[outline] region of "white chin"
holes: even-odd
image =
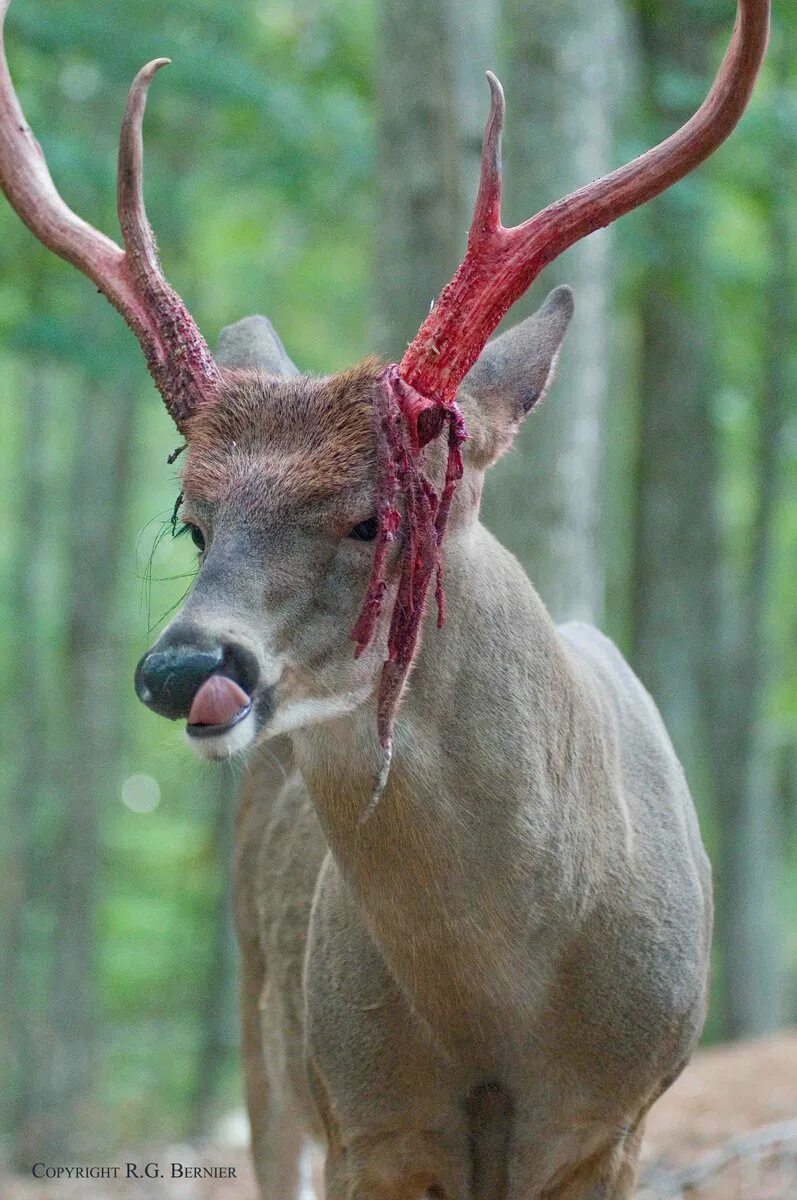
[[[309,726],[333,720],[350,713],[367,701],[373,690],[373,685],[369,684],[349,692],[317,698],[307,698],[288,702],[281,706],[268,725],[268,737],[274,737],[284,734],[289,734]]]
[[[254,742],[256,733],[254,712],[250,711],[245,718],[228,730],[215,735],[211,733],[201,737],[192,736],[186,729],[186,740],[195,754],[202,760],[221,760],[230,758],[244,751]]]

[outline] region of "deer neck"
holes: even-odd
[[[572,928],[584,899],[585,860],[596,861],[598,833],[589,814],[575,811],[585,790],[578,776],[595,769],[595,742],[578,681],[549,616],[516,561],[477,523],[452,535],[447,546],[447,623],[440,632],[428,620],[423,644],[396,726],[396,749],[388,787],[376,811],[362,823],[378,761],[372,707],[306,730],[293,737],[297,762],[313,798],[334,857],[392,971],[406,984],[411,975],[415,1002],[439,1028],[451,1027],[452,996],[435,987],[444,967],[458,1003],[483,1006],[490,979],[523,979],[523,1007],[531,1003],[527,973],[516,960],[538,936],[542,944],[536,982],[544,986],[544,948],[555,941],[558,926]]]

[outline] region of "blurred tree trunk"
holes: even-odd
[[[230,1050],[238,1044],[237,977],[237,952],[235,940],[232,883],[232,864],[235,830],[235,813],[238,784],[233,767],[228,763],[220,763],[214,768],[210,788],[212,805],[211,846],[217,890],[211,922],[213,931],[205,977],[199,1003],[200,1043],[189,1133],[193,1136],[206,1136],[210,1131],[225,1066],[230,1061]]]
[[[496,51],[499,0],[447,0],[449,31],[453,64],[453,83],[457,128],[460,182],[458,190],[460,210],[454,231],[457,241],[457,262],[464,253],[480,177],[482,137],[489,108],[489,92],[485,75],[486,70],[497,68]]]
[[[81,406],[75,418],[76,437],[69,499],[68,592],[66,598],[66,658],[63,677],[65,756],[63,767],[63,821],[51,880],[57,911],[51,987],[54,1040],[50,1078],[51,1094],[49,1153],[80,1143],[81,1112],[90,1110],[92,1080],[97,1042],[96,977],[96,926],[101,868],[101,834],[103,806],[116,798],[111,760],[119,743],[119,651],[124,629],[118,629],[115,601],[129,494],[135,391],[123,381],[101,386],[87,379]]]
[[[723,661],[707,675],[707,699],[711,722],[715,779],[722,836],[722,851],[718,881],[718,927],[725,964],[725,1026],[731,1036],[759,1035],[777,1028],[783,1018],[783,936],[778,924],[778,885],[783,862],[776,766],[772,747],[767,744],[764,709],[773,670],[766,631],[774,522],[782,483],[780,449],[792,386],[791,358],[797,332],[794,291],[794,230],[791,189],[795,165],[790,136],[781,134],[772,140],[767,213],[771,260],[763,337],[766,364],[758,404],[758,441],[755,458],[755,505],[750,524],[749,567],[740,589],[723,580],[721,596],[725,599]],[[786,71],[781,71],[781,87],[786,88]]]
[[[479,176],[482,134],[490,100],[484,72],[494,66],[498,0],[449,0],[431,5],[415,0],[380,0],[377,62],[378,166],[378,222],[376,256],[376,308],[373,333],[378,351],[398,360],[428,313],[431,304],[455,270],[464,253]]]
[[[377,232],[375,340],[378,351],[398,360],[430,309],[432,301],[455,269],[462,244],[460,150],[449,9],[447,4],[430,4],[423,0],[381,0],[379,11],[377,82],[378,144],[378,228]]]
[[[563,281],[574,287],[577,310],[559,363],[558,380],[542,409],[529,418],[514,450],[492,471],[485,493],[485,514],[489,525],[518,556],[556,618],[599,618],[603,589],[599,542],[600,518],[601,430],[608,391],[611,348],[610,307],[613,278],[610,233],[602,230],[548,268],[532,294],[509,314],[513,324],[539,303],[548,289]],[[565,0],[554,6],[535,0],[503,0],[508,49],[505,225],[519,222],[558,197],[605,173],[614,163],[614,116],[620,83],[617,52],[620,17],[617,5],[589,0]]]
[[[11,626],[16,632],[13,729],[14,749],[5,759],[11,774],[11,814],[8,870],[3,881],[4,941],[4,1053],[8,1053],[10,1086],[3,1101],[12,1141],[11,1156],[17,1165],[27,1170],[40,1143],[40,1123],[46,1101],[43,1093],[47,1037],[43,1025],[47,1018],[36,985],[33,963],[42,953],[33,925],[41,927],[42,886],[40,846],[42,811],[50,782],[49,767],[41,589],[43,570],[43,551],[50,497],[47,486],[46,439],[49,381],[46,370],[30,368],[21,410],[21,426],[16,493],[14,572],[10,582]]]

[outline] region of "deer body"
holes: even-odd
[[[450,617],[443,635],[425,639],[397,727],[397,758],[379,811],[364,827],[358,824],[372,772],[373,734],[369,706],[297,733],[282,753],[288,778],[275,780],[273,762],[255,757],[245,787],[239,854],[240,913],[248,995],[264,1004],[247,1018],[247,1072],[267,1079],[273,1122],[292,1114],[310,1136],[320,1122],[329,1148],[328,1196],[412,1200],[436,1185],[442,1197],[526,1200],[545,1194],[590,1198],[605,1172],[606,1196],[626,1195],[633,1177],[637,1130],[646,1110],[689,1057],[703,1021],[710,924],[709,872],[682,772],[650,699],[612,645],[586,625],[555,628],[517,562],[475,521],[449,541],[447,570]],[[267,1200],[280,1159],[265,1135],[258,1164]],[[493,1156],[493,1191],[477,1190],[478,1163]],[[479,1097],[498,1107],[499,1127],[479,1119]],[[596,1174],[574,1191],[569,1181],[594,1158]]]
[[[237,854],[238,925],[244,965],[244,1050],[256,1161],[264,1200],[293,1196],[299,1154],[305,1138],[326,1144],[328,1200],[419,1200],[427,1195],[454,1200],[612,1199],[630,1194],[644,1113],[687,1061],[704,1021],[711,920],[710,874],[683,774],[653,702],[614,646],[595,629],[578,623],[556,628],[521,567],[477,519],[484,469],[509,442],[527,403],[546,389],[572,309],[568,289],[557,289],[536,316],[489,344],[465,384],[461,401],[473,434],[447,540],[446,580],[449,614],[444,628],[426,633],[396,725],[394,762],[378,809],[363,823],[379,758],[373,723],[374,683],[361,689],[350,659],[300,711],[291,730],[253,752],[244,787]],[[215,583],[200,580],[175,626],[213,624],[213,607],[226,613],[225,635],[239,643],[280,645],[274,616],[263,631],[235,574]],[[291,370],[270,328],[248,320],[226,332],[217,359]],[[264,558],[244,569],[264,587],[286,564]]]

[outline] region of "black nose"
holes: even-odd
[[[158,714],[171,719],[187,718],[193,699],[201,686],[212,674],[223,674],[234,680],[251,696],[257,684],[258,666],[254,655],[244,647],[233,643],[215,643],[196,635],[191,637],[188,631],[173,630],[167,636],[168,640],[163,639],[139,661],[135,674],[135,690],[140,700]]]

